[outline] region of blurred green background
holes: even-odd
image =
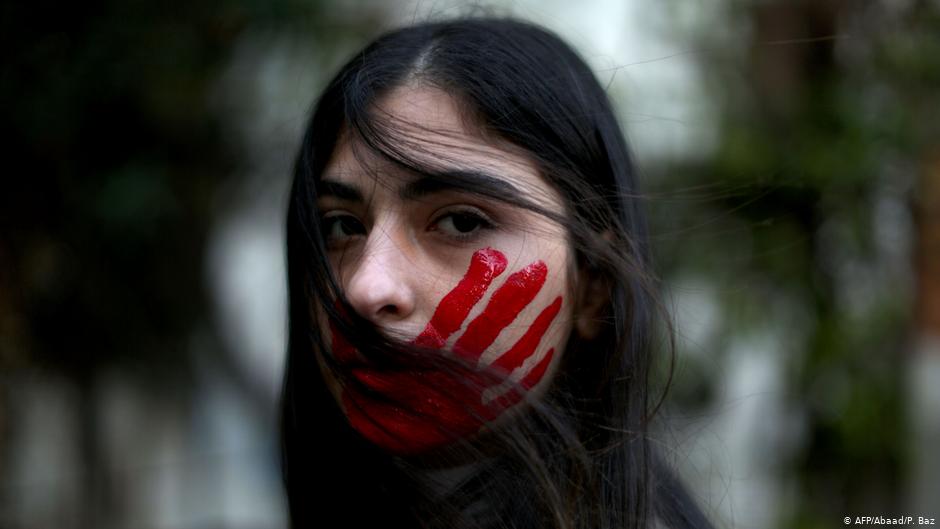
[[[346,56],[383,30],[416,20],[479,13],[512,14],[546,25],[577,47],[609,89],[641,168],[659,270],[677,323],[679,347],[676,375],[656,435],[718,527],[770,528],[838,527],[846,516],[940,516],[940,44],[940,3],[926,0],[645,2],[493,1],[467,8],[456,2],[373,1],[221,0],[173,5],[149,2],[7,3],[1,8],[4,177],[0,201],[0,528],[280,528],[286,525],[277,458],[276,409],[285,327],[282,224],[290,167],[304,121],[318,91]]]

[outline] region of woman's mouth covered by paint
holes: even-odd
[[[537,260],[511,273],[500,283],[509,262],[502,252],[488,247],[475,251],[463,277],[441,300],[423,331],[409,343],[458,359],[451,369],[429,369],[425,365],[392,370],[372,368],[332,324],[332,354],[339,364],[349,368],[349,375],[356,380],[343,386],[342,404],[353,428],[373,443],[391,452],[404,455],[420,453],[475,434],[486,423],[495,419],[521,401],[529,390],[543,378],[554,355],[554,347],[542,348],[543,354],[537,355],[543,337],[562,307],[562,297],[558,296],[529,321],[517,321],[518,317],[535,299],[545,282],[549,270],[543,261]],[[526,326],[526,331],[511,346],[484,363],[483,356],[493,345],[500,333],[512,324]],[[482,310],[473,318],[468,317],[491,288],[495,288]]]

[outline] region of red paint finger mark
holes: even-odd
[[[547,275],[547,266],[541,261],[538,261],[511,275],[501,287],[494,293],[484,311],[471,322],[467,329],[454,346],[454,352],[472,360],[479,358],[483,351],[493,343],[499,333],[514,320],[519,313],[534,299],[544,283]]]
[[[554,355],[554,347],[547,352],[543,358],[519,383],[527,390],[531,389],[544,375]]]
[[[505,353],[493,362],[493,366],[501,369],[509,373],[523,364],[525,360],[534,354],[543,336],[552,322],[559,312],[562,305],[562,297],[559,296],[547,307],[542,311],[523,336]]]
[[[493,417],[510,407],[518,403],[525,396],[525,391],[529,390],[533,387],[543,378],[554,355],[554,348],[551,348],[544,356],[535,367],[534,367],[520,380],[519,385],[524,391],[522,391],[516,388],[512,388],[506,393],[489,404],[489,408]]]
[[[507,267],[507,260],[501,252],[491,248],[484,248],[474,253],[467,271],[461,280],[440,302],[432,318],[424,330],[414,341],[416,345],[441,349],[451,334],[459,329],[474,305],[480,300],[494,278],[500,275]]]

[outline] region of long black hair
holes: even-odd
[[[293,527],[468,527],[647,528],[655,518],[674,528],[710,526],[669,470],[653,452],[647,433],[653,402],[648,386],[656,333],[668,319],[657,299],[655,281],[651,272],[645,216],[629,151],[605,92],[583,60],[557,36],[537,26],[510,19],[475,18],[416,25],[385,34],[354,56],[328,84],[313,112],[297,158],[287,220],[287,248],[290,312],[289,346],[282,405],[283,469]],[[601,315],[600,331],[589,340],[572,333],[550,391],[517,420],[495,430],[487,448],[459,442],[438,461],[438,466],[470,461],[454,485],[442,486],[432,465],[386,454],[353,432],[324,383],[317,354],[327,350],[314,313],[326,314],[366,354],[407,353],[351,311],[329,267],[316,206],[318,181],[342,135],[352,135],[377,154],[414,173],[433,174],[434,170],[413,154],[421,147],[376,110],[377,99],[408,82],[441,89],[456,97],[482,132],[519,148],[536,163],[541,175],[564,197],[566,210],[562,213],[516,197],[488,197],[541,213],[565,227],[579,267],[609,301]],[[663,354],[673,354],[666,339]]]

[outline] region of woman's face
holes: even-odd
[[[476,371],[462,374],[424,369],[385,371],[373,367],[334,330],[322,313],[317,316],[335,360],[367,389],[326,376],[326,382],[353,427],[367,439],[391,452],[408,455],[423,452],[477,433],[485,423],[504,418],[528,398],[540,395],[550,382],[571,329],[573,255],[564,228],[531,211],[460,190],[454,182],[474,182],[474,186],[533,202],[553,212],[564,213],[562,197],[541,177],[532,161],[517,149],[482,137],[459,110],[459,102],[441,90],[406,84],[380,100],[376,108],[404,138],[398,147],[445,177],[426,178],[407,173],[354,141],[341,140],[322,176],[317,204],[333,270],[353,309],[392,338],[438,350],[441,355],[456,357],[496,374],[496,378],[476,378]]]

